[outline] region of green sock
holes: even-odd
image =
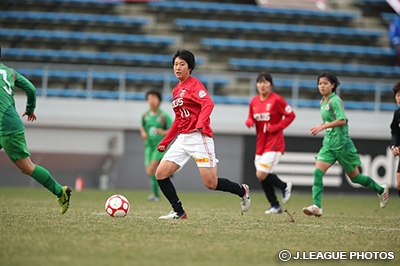
[[[323,179],[324,174],[320,169],[316,168],[314,171],[314,181],[312,189],[312,193],[314,204],[321,208],[321,204],[322,196],[324,188],[323,186],[323,182],[322,177]]]
[[[55,195],[58,197],[62,197],[62,187],[51,175],[48,170],[38,165],[36,165],[34,170],[30,176],[36,180],[37,182],[41,184]]]
[[[357,183],[367,188],[380,194],[383,193],[384,189],[372,179],[368,176],[363,175],[359,173],[356,177],[350,179],[353,183]]]
[[[152,188],[153,194],[158,197],[159,197],[159,186],[155,176],[155,174],[154,174],[150,176],[150,183]]]

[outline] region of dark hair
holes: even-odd
[[[399,81],[393,86],[392,90],[395,96],[400,90],[400,81]]]
[[[263,80],[264,78],[267,82],[268,80],[271,84],[272,85],[273,85],[273,81],[272,77],[269,73],[265,72],[261,72],[261,74],[260,72],[256,80],[257,83]]]
[[[336,84],[335,85],[332,90],[332,92],[336,92],[337,87],[341,84],[340,83],[338,79],[333,73],[329,72],[323,72],[318,76],[317,83],[318,85],[320,78],[324,77],[328,79],[332,84]]]
[[[146,100],[147,100],[149,95],[153,95],[157,96],[160,102],[162,101],[162,96],[160,92],[156,90],[151,90],[147,92],[146,95]]]
[[[191,73],[195,67],[195,57],[193,53],[188,50],[182,49],[179,50],[177,50],[173,57],[172,63],[174,66],[175,60],[175,59],[179,57],[181,59],[185,60],[190,70],[190,75]]]

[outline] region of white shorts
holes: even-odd
[[[203,135],[199,132],[194,132],[189,134],[180,134],[164,155],[162,159],[163,160],[174,162],[180,166],[179,171],[188,161],[191,158],[195,159],[195,161],[198,167],[215,167],[218,162],[216,158],[215,153],[214,140],[206,135]]]
[[[267,152],[263,154],[255,156],[254,162],[256,169],[262,172],[269,173],[273,173],[274,171],[274,167],[278,164],[282,154],[281,152]]]

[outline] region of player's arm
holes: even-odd
[[[248,128],[249,128],[253,127],[255,122],[254,123],[253,109],[252,105],[253,101],[252,100],[249,104],[249,110],[247,119],[245,123]]]
[[[201,105],[201,109],[196,125],[196,131],[202,131],[206,122],[209,118],[210,117],[214,107],[214,103],[209,94],[205,88],[201,83],[197,83],[192,96],[196,102],[197,101]]]
[[[280,113],[283,117],[284,115],[284,119],[280,120],[278,124],[272,125],[268,125],[267,130],[268,128],[268,132],[272,133],[284,130],[287,127],[292,123],[296,116],[291,106],[282,98],[278,101],[279,114]]]
[[[179,124],[178,119],[175,119],[173,123],[164,137],[159,144],[158,143],[157,149],[159,152],[163,152],[166,151],[167,147],[178,134],[179,132]]]
[[[27,115],[28,116],[27,120],[32,122],[36,120],[36,116],[34,113],[34,111],[36,107],[36,90],[34,85],[26,78],[22,75],[17,72],[17,71],[13,70],[15,74],[15,85],[24,91],[27,97],[26,106],[24,113],[21,115],[23,116]]]
[[[173,121],[169,115],[169,114],[166,113],[162,111],[162,114],[165,120],[165,127],[163,128],[157,128],[157,134],[162,135],[166,135],[173,122]]]
[[[141,134],[142,140],[146,140],[147,138],[147,133],[145,129],[145,119],[146,113],[142,115],[141,122],[140,132]]]
[[[314,127],[310,129],[310,134],[315,135],[319,132],[326,129],[331,128],[333,128],[343,126],[347,123],[347,119],[345,116],[343,105],[341,101],[334,101],[330,107],[333,113],[335,120],[332,121],[328,123],[324,123],[320,125]]]

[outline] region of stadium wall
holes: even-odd
[[[141,114],[148,108],[145,101],[123,101],[88,99],[52,98],[39,97],[37,104],[37,121],[33,123],[26,123],[26,134],[33,161],[48,168],[57,180],[64,184],[74,186],[76,177],[80,176],[84,178],[86,188],[97,188],[100,184],[100,175],[105,174],[109,176],[109,188],[150,189],[149,182],[145,175],[143,161],[143,144],[139,131]],[[254,167],[253,163],[255,140],[254,129],[250,130],[245,127],[244,122],[247,117],[248,106],[244,105],[217,104],[212,115],[212,126],[214,130],[218,164],[219,175],[240,182],[247,181],[254,189],[259,189],[259,185],[254,176]],[[392,112],[348,111],[350,134],[356,143],[363,162],[362,171],[380,182],[388,183],[391,187],[395,187],[395,168],[398,162],[391,157],[389,148],[390,134],[389,125],[392,119]],[[315,156],[321,143],[321,136],[309,137],[308,129],[321,122],[318,109],[296,109],[297,118],[285,132],[287,139],[287,151],[281,160],[276,172],[286,179],[290,179],[298,187],[302,186],[309,190],[312,183],[312,175]],[[0,154],[0,185],[21,186],[38,186],[33,180],[20,173],[1,149]],[[184,169],[174,175],[178,189],[191,190],[205,190],[194,161],[190,161]],[[324,180],[328,190],[353,190],[358,189],[348,182],[340,167],[336,165],[329,170]],[[17,108],[21,114],[25,104],[25,97],[17,95],[16,100]],[[164,102],[161,107],[172,114],[169,104]]]

